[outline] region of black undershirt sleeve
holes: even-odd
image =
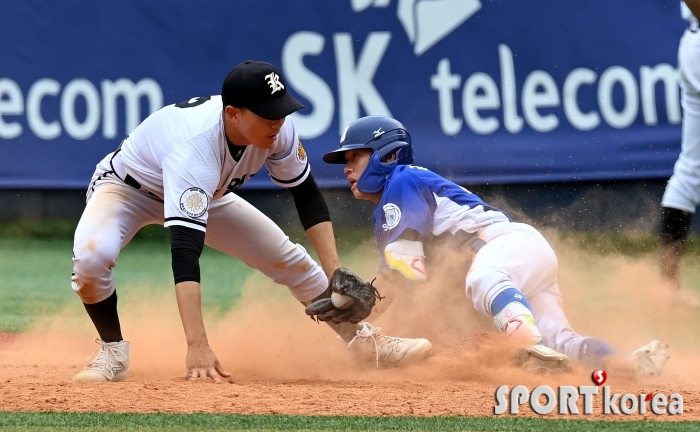
[[[303,227],[306,230],[320,223],[331,221],[329,210],[325,199],[312,174],[310,172],[308,176],[302,183],[296,186],[288,188],[292,195]]]
[[[189,281],[200,282],[200,275],[199,258],[202,252],[204,243],[205,232],[195,229],[179,225],[170,226],[171,242],[172,266],[175,284],[182,282]]]

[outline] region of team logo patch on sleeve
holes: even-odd
[[[193,219],[201,216],[207,211],[208,205],[208,199],[204,191],[197,187],[193,187],[186,190],[182,195],[180,199],[180,209]]]
[[[307,160],[307,155],[301,141],[299,141],[298,144],[297,154],[297,158],[301,163],[305,163]]]
[[[396,205],[392,203],[388,203],[383,206],[383,211],[384,209],[386,223],[381,226],[386,231],[395,228],[399,224],[401,217],[401,212],[400,208]]]

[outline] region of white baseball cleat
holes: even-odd
[[[660,375],[664,366],[670,357],[668,354],[669,345],[663,343],[659,341],[653,341],[635,351],[629,356],[629,365],[630,369],[643,375],[652,376],[656,376]]]
[[[348,347],[351,352],[362,359],[368,361],[375,360],[377,366],[402,366],[425,358],[430,352],[432,345],[427,339],[417,338],[413,339],[409,338],[404,338],[392,337],[379,334],[381,327],[373,327],[369,322],[363,322],[359,324],[363,327],[356,331],[356,336],[348,343]]]
[[[124,381],[127,377],[129,366],[129,359],[130,351],[129,342],[125,340],[118,342],[107,343],[99,339],[94,339],[100,346],[88,357],[88,361],[96,351],[99,350],[97,357],[85,369],[74,376],[73,381],[78,382],[102,382],[106,381],[115,382]]]
[[[536,344],[522,348],[518,361],[523,368],[528,371],[542,371],[567,372],[572,369],[569,357],[557,351],[540,344]]]

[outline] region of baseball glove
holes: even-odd
[[[382,298],[376,288],[370,283],[366,282],[350,271],[342,267],[335,270],[329,283],[329,287],[333,293],[337,293],[349,297],[353,299],[347,307],[339,308],[335,306],[331,298],[326,298],[318,300],[307,306],[305,310],[306,314],[319,321],[332,321],[337,324],[343,322],[359,323],[370,315],[377,299],[381,300]]]

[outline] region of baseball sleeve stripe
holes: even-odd
[[[281,180],[276,178],[272,176],[270,176],[274,181],[280,184],[292,184],[297,182],[304,178],[309,171],[309,166],[308,161],[304,169],[301,174],[293,179],[289,180]]]
[[[190,219],[179,217],[164,218],[164,227],[168,227],[174,225],[179,225],[184,226],[195,229],[206,231],[206,223],[201,222]]]

